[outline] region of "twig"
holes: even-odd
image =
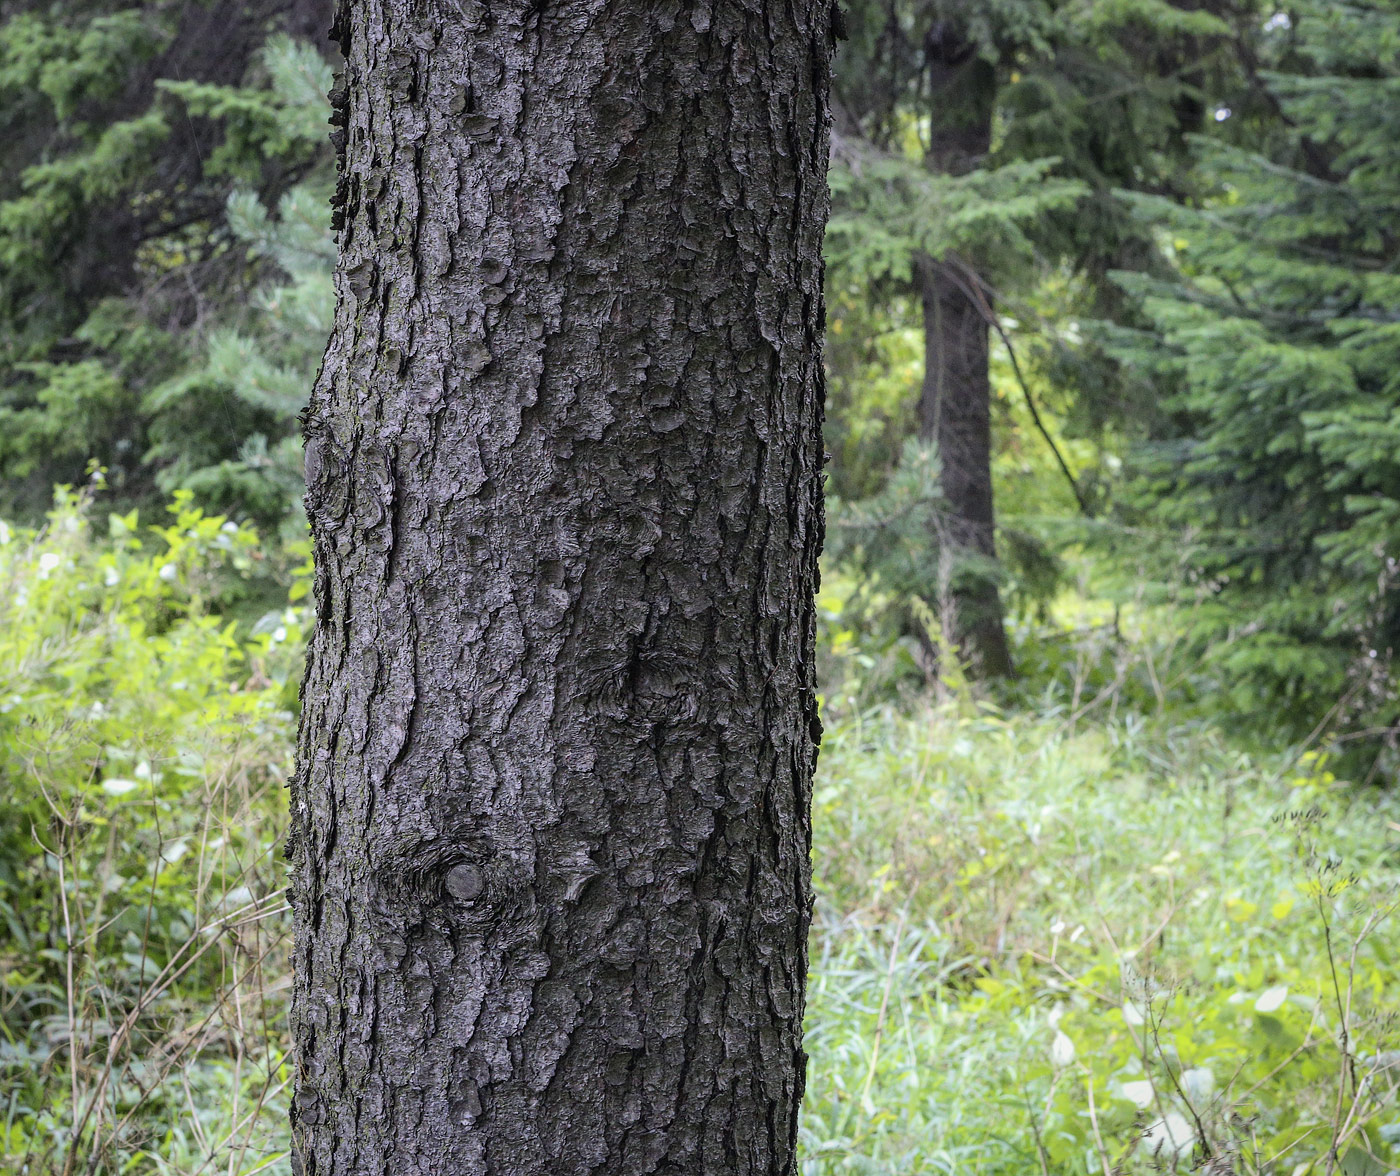
[[[59,877],[59,892],[64,924],[66,981],[65,988],[69,1043],[71,1098],[71,1112],[74,1118],[73,1135],[64,1167],[65,1176],[70,1172],[78,1149],[79,1134],[86,1119],[86,1115],[79,1117],[79,1039],[74,1001],[75,988],[74,967],[74,937],[67,898],[64,865],[65,846],[60,843],[55,854]]]
[[[1097,1118],[1093,1089],[1093,1074],[1088,1068],[1084,1066],[1090,1121],[1097,1151],[1100,1159],[1103,1176],[1112,1176],[1111,1167]]]
[[[1043,1142],[1041,1133],[1034,1109],[1023,1087],[1021,1093],[1026,1107],[1037,1154],[1041,1168],[1042,1176],[1050,1176],[1047,1154]]]
[[[966,280],[957,282],[976,307],[986,323],[994,329],[1006,347],[1012,368],[1033,422],[1050,449],[1076,500],[1082,514],[1089,517],[1092,513],[1077,482],[1059,448],[1042,419],[1035,404],[1008,333],[986,299],[980,277],[963,262],[957,259],[944,262],[945,267],[952,266],[961,272]]]

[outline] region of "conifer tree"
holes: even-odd
[[[991,317],[978,247],[987,219],[1020,222],[1073,194],[1064,184],[1041,187],[1043,168],[996,176],[992,185],[1024,206],[993,210],[983,189],[939,183],[966,177],[988,168],[999,79],[997,52],[977,38],[991,39],[986,14],[976,7],[917,3],[905,6],[859,5],[852,48],[844,63],[838,161],[847,164],[848,176],[837,180],[836,273],[852,269],[902,284],[921,308],[925,346],[924,378],[916,416],[918,436],[938,450],[939,502],[929,505],[927,547],[940,567],[920,595],[953,611],[945,620],[962,657],[983,677],[1002,677],[1012,672],[997,584],[991,474],[991,401],[988,362]],[[961,225],[934,212],[937,205],[961,205],[968,218]],[[875,219],[883,222],[878,234],[887,250],[873,251],[868,230]],[[1043,6],[1022,4],[1022,13],[1034,21]]]
[[[817,733],[813,595],[821,537],[822,263],[832,18],[827,0],[782,5],[579,3],[431,6],[400,0],[355,0],[339,8],[347,66],[335,117],[345,131],[335,325],[306,419],[308,502],[317,559],[316,607],[292,800],[296,1066],[294,1149],[305,1176],[655,1176],[793,1176],[804,1060],[801,1043],[810,898],[810,788]]]
[[[1175,567],[1203,600],[1196,635],[1233,686],[1233,703],[1241,712],[1291,715],[1303,730],[1363,725],[1393,746],[1396,711],[1391,660],[1400,638],[1400,601],[1395,582],[1400,513],[1400,291],[1400,105],[1400,4],[1387,0],[1342,4],[1312,0],[1261,14],[1242,30],[1238,85],[1213,95],[1210,133],[1195,142],[1194,199],[1140,198],[1143,222],[1166,225],[1173,265],[1167,275],[1120,275],[1143,318],[1138,331],[1120,329],[1107,336],[1119,361],[1138,378],[1138,396],[1163,403],[1137,456],[1136,523],[1166,528],[1163,570]]]
[[[1118,314],[1110,269],[1155,265],[1152,236],[1130,214],[1119,187],[1166,188],[1181,156],[1183,137],[1202,122],[1201,79],[1230,28],[1211,12],[1149,0],[1093,8],[1050,0],[979,0],[975,3],[862,3],[853,11],[851,44],[840,69],[832,259],[836,281],[858,281],[870,297],[920,306],[925,342],[924,380],[912,426],[938,449],[941,497],[933,504],[927,582],[955,549],[955,633],[973,662],[990,674],[1009,670],[997,591],[991,473],[989,338],[1013,346],[998,295],[1016,297],[1015,317],[1023,318],[1024,296],[1050,271],[1068,272],[1079,292],[1076,309]],[[1056,382],[1081,400],[1080,418],[1095,423],[1114,412],[1118,380],[1101,351],[1043,341]],[[1012,369],[1045,441],[1054,446],[1016,363]],[[1057,449],[1055,454],[1082,509],[1089,502]]]
[[[325,157],[324,67],[318,63],[331,13],[328,0],[238,0],[207,4],[66,1],[50,5],[13,5],[0,10],[0,464],[6,511],[32,513],[45,507],[54,481],[78,481],[90,459],[102,462],[119,497],[139,500],[156,491],[156,476],[169,457],[151,450],[161,384],[200,361],[188,348],[189,340],[270,276],[230,229],[225,210],[231,191],[243,188],[271,206]],[[167,443],[194,428],[192,451],[211,444],[220,461],[269,425],[266,414],[210,385],[184,426],[164,429]],[[312,48],[296,53],[289,36]]]

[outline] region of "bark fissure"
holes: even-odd
[[[293,1113],[297,1160],[305,1173],[788,1173],[793,1171],[809,906],[809,797],[817,724],[812,662],[816,557],[820,545],[821,287],[829,17],[822,3],[623,6],[618,0],[574,0],[542,6],[361,0],[340,14],[346,61],[338,319],[307,417],[308,508],[317,552],[316,614],[293,799],[298,1087]]]

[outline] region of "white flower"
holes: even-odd
[[[1202,1067],[1185,1070],[1182,1075],[1182,1085],[1187,1094],[1192,1100],[1201,1101],[1209,1099],[1215,1088],[1215,1081],[1213,1073],[1209,1068]]]
[[[1122,1083],[1119,1089],[1121,1096],[1140,1108],[1146,1108],[1154,1101],[1154,1090],[1151,1082],[1146,1080]]]
[[[238,525],[234,522],[230,520],[225,522],[220,529],[224,534],[232,534],[236,533],[238,529]]]
[[[1122,1009],[1122,1014],[1125,1021],[1129,1026],[1136,1027],[1142,1026],[1145,1022],[1144,1014],[1134,1002],[1124,1002]]]
[[[112,796],[121,796],[139,787],[138,782],[134,780],[122,778],[110,778],[103,781],[101,787],[104,792]]]
[[[283,626],[278,626],[271,634],[272,643],[281,643],[287,639],[287,629]]]
[[[7,544],[10,540],[12,532],[8,526],[2,521],[0,521],[0,545]]]
[[[115,566],[106,568],[104,575],[104,581],[107,587],[111,587],[115,586],[121,581],[121,574]]]
[[[59,567],[61,560],[60,556],[56,553],[52,552],[45,552],[40,557],[38,561],[38,566],[41,576],[46,576]]]
[[[174,563],[165,563],[159,570],[158,575],[161,580],[167,582],[175,582],[178,578],[178,569]]]
[[[1162,1118],[1156,1120],[1147,1127],[1143,1136],[1145,1147],[1149,1154],[1167,1157],[1180,1157],[1191,1150],[1195,1141],[1191,1127],[1180,1113],[1172,1111]]]
[[[1288,986],[1275,986],[1264,991],[1256,1001],[1254,1005],[1255,1011],[1262,1013],[1271,1013],[1279,1009],[1286,1000],[1288,993]]]
[[[1064,1068],[1072,1063],[1076,1054],[1074,1045],[1070,1038],[1062,1031],[1057,1031],[1051,1046],[1051,1059],[1054,1065],[1059,1068]]]

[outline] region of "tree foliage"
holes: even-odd
[[[1144,194],[1132,204],[1141,224],[1153,227],[1170,271],[1117,275],[1141,320],[1102,332],[1145,403],[1158,401],[1135,457],[1136,480],[1123,500],[1125,515],[1164,529],[1177,571],[1207,596],[1198,640],[1231,671],[1238,706],[1250,710],[1281,706],[1308,725],[1335,706],[1337,719],[1390,726],[1396,719],[1389,661],[1400,637],[1394,541],[1400,516],[1400,335],[1400,279],[1394,275],[1400,179],[1396,97],[1400,92],[1400,6],[1379,2],[1359,4],[1305,3],[1271,16],[1252,31],[1251,72],[1240,76],[1236,95],[1220,94],[1211,132],[1192,139],[1191,200]]]
[[[327,190],[326,98],[330,68],[306,33],[321,34],[328,5],[242,4],[65,4],[21,10],[0,23],[0,131],[5,134],[0,182],[0,474],[7,480],[6,508],[32,515],[44,507],[55,481],[78,482],[90,460],[107,466],[113,491],[129,501],[146,501],[179,485],[195,485],[217,505],[274,524],[295,501],[287,486],[289,421],[311,375],[305,354],[326,327],[310,271],[329,265],[321,206]],[[264,333],[279,389],[271,398],[258,392],[271,372],[231,374],[232,331],[243,338]]]

